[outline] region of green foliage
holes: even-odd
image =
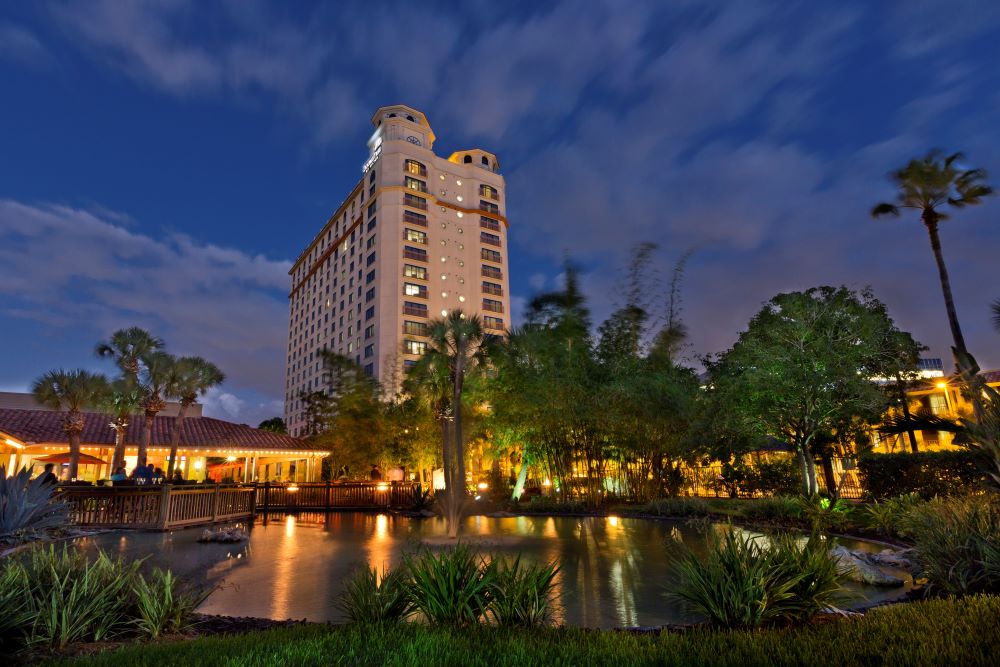
[[[496,581],[496,562],[488,562],[463,544],[437,554],[428,551],[418,556],[405,556],[404,562],[410,578],[408,585],[410,598],[416,611],[420,612],[429,622],[439,625],[465,626],[479,623],[483,619],[492,600]]]
[[[940,665],[986,665],[995,663],[996,644],[1000,643],[1000,597],[981,596],[926,601],[874,609],[860,618],[755,632],[704,628],[681,633],[637,633],[597,632],[581,628],[522,629],[481,626],[461,630],[400,624],[376,627],[308,625],[230,636],[201,637],[191,641],[131,645],[112,651],[70,659],[56,664],[77,667],[128,667],[151,665],[162,667],[193,667],[201,665],[309,665],[350,664],[362,667],[393,666],[460,665],[471,667],[506,667],[525,665],[711,665],[717,667],[832,665],[905,665],[909,667],[936,667]]]
[[[213,592],[212,588],[198,588],[188,585],[169,571],[155,568],[148,578],[137,572],[132,587],[135,600],[135,624],[143,635],[151,639],[156,639],[166,633],[179,633],[191,627],[195,611],[207,598]]]
[[[583,501],[571,500],[563,501],[553,496],[533,496],[528,503],[517,503],[513,505],[513,510],[525,513],[554,514],[585,514],[589,511],[587,506]]]
[[[0,466],[0,539],[17,539],[29,534],[66,526],[69,521],[69,509],[66,503],[54,497],[54,486],[43,482],[40,476],[32,480],[30,471],[27,467],[8,477],[4,466]]]
[[[375,567],[363,566],[348,580],[344,590],[337,599],[337,606],[351,622],[366,624],[394,623],[403,620],[412,614],[414,608],[407,588],[408,574],[405,568],[390,569],[385,566],[380,574]]]
[[[740,457],[736,462],[722,464],[722,484],[730,491],[730,495],[750,497],[777,495],[793,495],[802,489],[802,477],[800,468],[794,460],[789,459],[770,461],[759,461],[752,464],[745,464]]]
[[[745,501],[740,505],[744,518],[753,521],[784,523],[798,523],[803,517],[803,507],[798,497],[778,496]]]
[[[815,495],[798,499],[801,509],[801,515],[811,526],[814,533],[825,533],[829,531],[842,531],[852,523],[853,506],[842,499],[832,500],[828,498]]]
[[[927,580],[931,591],[955,595],[985,592],[1000,593],[1000,502],[995,496],[937,498],[912,509],[905,517],[906,530],[914,544],[915,559]]]
[[[730,530],[721,539],[715,539],[705,560],[685,547],[677,546],[682,552],[677,564],[680,580],[677,589],[671,595],[686,602],[695,610],[705,615],[713,625],[729,628],[753,628],[769,624],[805,621],[833,603],[840,588],[837,566],[823,541],[815,536],[802,546],[789,536],[774,537],[768,545],[760,538]]]
[[[984,487],[987,477],[980,456],[967,451],[940,451],[933,452],[880,454],[868,453],[858,458],[858,466],[862,484],[868,494],[875,499],[889,498],[915,492],[926,499],[936,496],[959,495],[980,490]]]
[[[284,420],[280,417],[272,417],[274,418],[266,419],[259,423],[257,428],[261,430],[282,434],[287,434],[287,428]]]
[[[498,625],[534,628],[550,624],[552,619],[555,580],[560,568],[554,563],[524,565],[519,555],[512,560],[499,560],[495,575],[489,613]]]
[[[867,515],[867,526],[884,535],[906,537],[907,533],[906,529],[909,513],[925,502],[918,493],[910,493],[886,499],[880,502],[876,501],[866,506],[865,511]]]
[[[628,513],[633,513],[663,517],[693,517],[706,516],[711,513],[708,503],[704,499],[696,498],[665,498],[654,500],[644,505],[630,509]]]

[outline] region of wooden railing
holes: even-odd
[[[266,483],[257,485],[256,507],[258,511],[307,509],[312,510],[409,508],[414,505],[420,494],[420,485],[416,483],[408,483],[349,482],[343,483],[321,482],[317,483],[285,484],[274,484]]]
[[[118,527],[163,530],[240,519],[248,519],[253,517],[255,492],[253,486],[212,485],[180,486],[166,484],[157,486],[117,487],[66,487],[59,490],[61,497],[69,504],[71,521],[77,525],[100,527]]]

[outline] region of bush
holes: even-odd
[[[691,517],[706,516],[711,513],[709,505],[705,500],[698,498],[665,498],[654,500],[631,511],[635,513],[664,517]]]
[[[479,623],[484,617],[491,601],[496,579],[496,564],[484,560],[467,547],[461,545],[444,551],[439,556],[427,551],[419,557],[405,557],[404,562],[409,573],[408,592],[414,608],[433,624],[463,626]]]
[[[801,508],[802,517],[809,523],[814,533],[825,533],[831,531],[841,531],[852,524],[853,506],[840,499],[835,500],[815,495],[808,498],[799,498],[798,502]]]
[[[820,538],[813,537],[801,548],[791,536],[780,536],[773,539],[770,545],[762,544],[761,538],[728,530],[722,539],[714,541],[705,560],[683,546],[675,547],[683,550],[678,565],[680,581],[672,596],[683,600],[695,610],[705,615],[713,625],[731,628],[752,628],[775,623],[806,620],[831,604],[840,588],[837,564]]]
[[[932,500],[910,511],[905,518],[905,528],[914,543],[915,559],[928,583],[928,590],[954,595],[987,592],[1000,592],[1000,501],[993,497],[958,497]]]
[[[207,598],[214,589],[192,587],[176,577],[168,570],[155,568],[148,579],[138,572],[132,587],[135,599],[136,625],[145,636],[155,640],[165,633],[179,633],[191,627],[194,612]]]
[[[925,502],[917,493],[911,493],[887,499],[881,502],[875,501],[865,508],[867,515],[867,526],[876,531],[885,535],[905,537],[907,533],[906,528],[909,513]]]
[[[880,499],[915,493],[926,499],[938,496],[961,495],[986,489],[987,477],[981,456],[973,452],[963,451],[941,451],[935,452],[884,454],[867,453],[858,458],[858,466],[863,488],[871,498]]]
[[[748,465],[739,460],[735,463],[724,463],[721,472],[722,484],[731,496],[749,497],[779,495],[794,495],[801,487],[801,473],[795,461],[790,458],[771,461],[761,461]]]
[[[27,534],[67,525],[69,521],[69,509],[67,503],[53,499],[55,488],[38,477],[34,479],[30,479],[30,470],[26,467],[8,478],[5,467],[0,467],[0,539],[17,539]]]
[[[499,626],[539,627],[551,623],[555,579],[560,567],[553,563],[530,565],[522,565],[520,554],[511,561],[499,560],[493,587],[493,598],[489,607],[490,614]]]
[[[587,506],[581,501],[562,501],[550,496],[535,496],[527,503],[519,503],[515,505],[515,509],[527,513],[554,514],[584,514],[588,512]]]
[[[742,514],[747,520],[787,523],[794,523],[801,520],[803,511],[802,506],[797,498],[785,496],[778,496],[774,497],[743,501],[741,505]]]
[[[388,569],[384,567],[380,576],[376,568],[363,566],[348,581],[344,590],[338,598],[337,605],[351,622],[369,624],[393,623],[403,620],[414,611],[407,587],[407,573],[405,568]]]

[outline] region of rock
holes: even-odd
[[[853,552],[842,546],[837,546],[830,550],[831,555],[839,561],[843,575],[849,580],[873,586],[894,587],[902,586],[905,582],[899,578],[885,572],[876,565],[869,562],[863,554]]]
[[[882,565],[910,571],[914,570],[914,564],[909,557],[913,550],[905,550],[885,549],[878,553],[869,555],[869,560],[876,565]]]
[[[418,515],[424,517],[428,518],[436,516],[436,513],[432,511],[428,510],[421,510]]]
[[[222,528],[214,530],[207,529],[203,530],[202,534],[197,541],[203,543],[234,543],[243,541],[249,539],[247,533],[240,528],[236,527],[230,528]]]

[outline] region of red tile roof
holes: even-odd
[[[180,447],[197,449],[232,448],[263,451],[300,451],[314,448],[302,439],[206,417],[187,417],[184,422],[180,439]],[[0,431],[26,443],[46,444],[55,443],[68,445],[68,438],[63,429],[65,414],[60,412],[40,410],[0,409]],[[109,417],[105,414],[89,412],[84,414],[85,424],[81,437],[81,445],[114,445],[114,432],[109,425]],[[150,446],[168,446],[174,417],[155,417]],[[138,444],[144,418],[136,415],[130,422],[126,434],[126,445],[133,446]]]

